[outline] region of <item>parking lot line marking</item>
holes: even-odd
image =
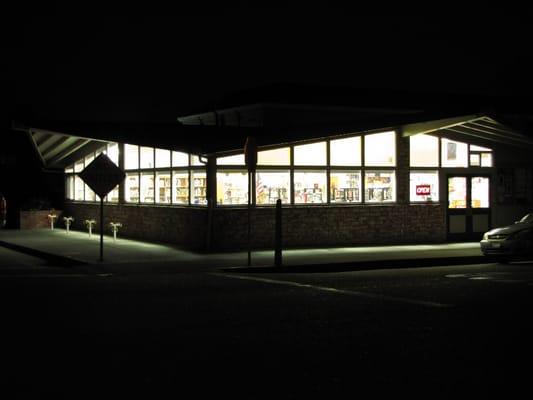
[[[391,296],[372,293],[341,289],[331,287],[306,284],[291,281],[270,279],[239,275],[215,273],[210,273],[213,275],[236,279],[245,280],[296,287],[318,290],[320,291],[348,295],[358,297],[373,299],[417,305],[436,308],[446,308],[453,307],[453,305],[428,301],[412,299],[401,297]]]

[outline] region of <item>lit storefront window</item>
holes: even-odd
[[[93,161],[95,157],[94,158],[94,154],[90,154],[85,157],[85,164],[84,162],[85,167],[89,166],[89,164]]]
[[[286,166],[290,165],[290,147],[285,147],[283,148],[261,151],[258,152],[258,165],[273,166]]]
[[[473,177],[471,180],[471,208],[489,208],[489,178],[485,177]]]
[[[492,158],[492,154],[490,153],[482,153],[481,156],[481,166],[484,167],[492,167],[493,165]]]
[[[319,166],[326,165],[327,159],[326,146],[326,142],[321,142],[315,143],[294,146],[294,165],[299,166],[311,166],[315,165]]]
[[[410,176],[410,202],[438,202],[439,198],[439,178],[438,171],[411,171]]]
[[[219,165],[245,165],[245,159],[244,154],[238,154],[240,155],[235,155],[223,157],[218,157],[216,160],[216,164]]]
[[[189,204],[189,199],[192,182],[189,181],[189,154],[170,150],[148,147],[140,147],[136,145],[124,144],[124,168],[126,172],[126,178],[124,182],[124,201],[128,203]],[[78,160],[73,164],[65,168],[65,197],[70,200],[98,202],[98,196],[78,177],[79,173],[99,155],[104,153],[118,161],[119,147],[118,143],[112,143]],[[193,204],[206,204],[205,190],[206,186],[205,169],[196,172],[198,185],[194,186],[197,194],[193,200]],[[120,185],[117,185],[103,200],[107,202],[120,203]],[[175,178],[174,186],[171,184]],[[198,156],[195,160],[199,162]]]
[[[390,202],[394,202],[396,197],[395,188],[395,171],[365,171],[365,202],[373,203]]]
[[[85,184],[85,201],[96,201],[96,195],[94,191],[90,189],[90,187],[89,186]]]
[[[477,153],[472,154],[471,152],[470,157],[470,166],[480,166],[481,164],[481,159],[480,154],[475,154]]]
[[[85,199],[84,194],[84,188],[85,184],[84,184],[83,180],[76,175],[75,178],[75,200],[78,201],[82,201]]]
[[[326,189],[327,186],[326,171],[294,171],[294,200],[296,204],[319,203],[325,203],[327,200]]]
[[[79,172],[83,171],[84,167],[84,160],[82,159],[83,160],[76,161],[74,167],[74,171],[75,173],[79,173]]]
[[[191,165],[194,166],[205,166],[205,164],[200,161],[200,157],[197,155],[191,155]]]
[[[332,171],[330,175],[330,187],[331,203],[348,203],[361,202],[361,172],[357,171]]]
[[[139,167],[139,147],[135,145],[125,144],[124,149],[125,157],[124,162],[126,171],[127,170],[138,169]]]
[[[166,168],[170,167],[171,161],[171,154],[170,150],[166,150],[157,148],[155,150],[155,167],[158,168]]]
[[[441,138],[441,149],[442,167],[468,167],[469,158],[468,157],[468,144],[459,142],[448,140],[450,139]]]
[[[141,169],[154,168],[154,149],[150,147],[141,147],[140,150],[140,167]]]
[[[330,165],[335,166],[361,166],[361,137],[351,137],[349,138],[339,139],[330,141]]]
[[[138,173],[127,173],[125,180],[125,201],[128,202],[137,203],[139,200],[139,177]]]
[[[217,203],[225,205],[240,204],[247,204],[248,200],[248,173],[241,171],[236,172],[225,171],[221,172],[217,172]]]
[[[173,172],[173,203],[178,204],[188,204],[189,200],[189,176],[188,172]]]
[[[458,209],[466,208],[467,204],[467,177],[449,177],[448,180],[448,208],[453,209]]]
[[[119,201],[119,185],[117,185],[112,191],[108,193],[109,194],[105,197],[105,201],[114,203],[118,203]]]
[[[109,143],[107,146],[107,154],[106,154],[110,160],[118,166],[119,164],[119,148],[118,143]]]
[[[171,176],[170,171],[166,171],[162,172],[156,172],[156,202],[159,203],[167,204],[171,203]],[[170,165],[170,159],[169,162]]]
[[[418,135],[410,136],[410,167],[439,167],[439,138],[428,135],[420,134]]]
[[[257,171],[256,176],[256,203],[260,205],[275,204],[278,199],[281,199],[282,203],[290,203],[290,171]]]
[[[207,187],[206,182],[206,175],[205,171],[191,171],[191,204],[196,205],[207,205],[206,190]]]
[[[66,178],[66,182],[65,189],[66,199],[70,200],[74,200],[75,198],[75,176],[73,175],[67,175]]]
[[[172,153],[172,166],[175,167],[185,167],[189,165],[189,155],[186,153],[174,151]]]
[[[140,203],[153,203],[155,199],[154,196],[154,172],[141,172],[140,199]]]
[[[396,166],[396,136],[394,131],[387,132],[367,135],[364,138],[365,142],[364,146],[365,160],[365,166]]]

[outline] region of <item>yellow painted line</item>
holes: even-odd
[[[304,284],[292,281],[269,279],[249,276],[228,274],[214,273],[210,273],[213,275],[236,279],[253,281],[265,283],[282,285],[310,289],[317,290],[325,292],[339,294],[385,301],[396,302],[435,308],[446,308],[453,307],[453,305],[428,301],[406,298],[402,297],[390,296],[372,293],[349,290],[333,288],[334,287],[321,286],[308,284]]]

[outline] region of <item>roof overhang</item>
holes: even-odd
[[[528,146],[533,146],[533,139],[517,132],[503,124],[486,115],[467,115],[465,116],[408,124],[403,126],[403,136],[411,136],[419,134],[426,134],[437,133],[455,140],[463,140],[467,139],[473,142],[495,143],[515,146],[519,147]]]
[[[106,145],[109,141],[98,139],[79,136],[38,128],[25,126],[20,124],[14,123],[12,127],[15,130],[25,132],[28,136],[43,166],[52,169],[60,169],[71,163],[76,159],[82,157],[90,152],[101,148]]]

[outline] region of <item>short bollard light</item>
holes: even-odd
[[[92,237],[92,228],[96,223],[97,222],[93,219],[89,219],[84,221],[88,229],[89,235],[89,237]]]
[[[112,228],[113,232],[114,242],[116,242],[116,235],[119,227],[122,227],[122,224],[119,222],[111,222],[110,225]]]
[[[49,215],[48,213],[48,217],[50,221],[51,226],[50,224],[51,230],[55,229],[54,228],[54,219],[58,217],[57,216],[54,211],[53,208],[50,213]]]
[[[63,217],[64,222],[66,227],[66,232],[68,235],[71,222],[75,219],[72,217]]]

